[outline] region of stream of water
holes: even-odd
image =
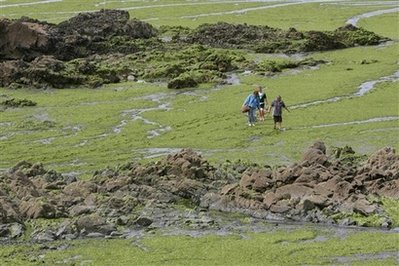
[[[399,81],[399,70],[397,71],[391,75],[382,77],[377,80],[369,81],[367,81],[361,84],[356,92],[350,95],[337,96],[330,98],[322,100],[318,100],[310,102],[304,103],[299,104],[291,106],[290,109],[292,109],[307,108],[307,107],[321,104],[328,103],[336,102],[345,99],[347,99],[355,97],[361,97],[363,96],[370,91],[375,88],[375,85],[382,82],[386,82],[388,81],[395,82]]]
[[[355,16],[351,18],[346,21],[346,24],[351,24],[355,26],[356,26],[360,19],[368,18],[384,14],[393,13],[399,12],[399,7],[396,7],[396,8],[380,10],[370,12]],[[398,3],[399,2],[396,2],[396,6]]]

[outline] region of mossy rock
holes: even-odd
[[[196,87],[198,84],[191,75],[185,73],[169,81],[167,86],[171,89],[178,89],[185,88]]]
[[[0,104],[6,107],[14,107],[14,108],[18,107],[35,106],[37,105],[37,103],[27,99],[17,99],[13,98],[4,101]]]

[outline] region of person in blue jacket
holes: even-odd
[[[259,88],[257,87],[253,92],[252,94],[248,95],[248,96],[244,102],[243,105],[245,105],[249,107],[248,116],[248,126],[255,126],[256,118],[256,110],[260,108]]]

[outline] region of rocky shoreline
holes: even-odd
[[[299,53],[340,49],[363,45],[376,45],[389,40],[371,32],[349,25],[339,28],[334,31],[316,31],[300,32],[293,28],[285,30],[263,26],[257,26],[242,24],[235,25],[226,23],[204,24],[195,29],[164,26],[156,30],[151,24],[135,19],[131,19],[127,11],[117,10],[103,10],[92,13],[81,13],[64,22],[53,24],[25,17],[16,20],[0,19],[0,86],[14,88],[26,87],[41,88],[64,88],[82,86],[94,88],[104,84],[125,81],[165,82],[170,89],[194,87],[202,83],[220,84],[226,81],[227,74],[236,71],[249,71],[263,75],[271,75],[282,70],[302,66],[313,66],[326,63],[308,58],[303,60],[280,62],[271,60],[266,62],[257,62],[248,59],[236,49],[261,53]]]
[[[284,222],[308,222],[333,225],[352,225],[375,226],[387,228],[397,227],[396,223],[384,207],[384,199],[399,201],[399,157],[392,148],[384,148],[374,154],[367,159],[353,153],[349,147],[337,149],[328,156],[324,143],[317,142],[304,153],[302,160],[292,165],[275,168],[239,162],[227,162],[217,167],[211,165],[199,154],[190,149],[184,149],[161,160],[143,165],[134,162],[123,164],[114,169],[106,169],[95,172],[91,180],[80,180],[72,176],[65,176],[52,170],[46,170],[42,164],[34,164],[22,162],[0,176],[0,237],[2,241],[26,239],[33,241],[47,241],[93,237],[128,237],[145,228],[211,229],[216,231],[224,226],[214,213],[240,213],[245,217]],[[377,224],[358,223],[352,216],[367,218],[373,217],[377,218]]]

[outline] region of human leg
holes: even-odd
[[[260,121],[264,121],[265,117],[265,112],[264,108],[260,108],[259,111],[259,113]]]
[[[277,127],[280,131],[282,127],[281,128],[282,124],[282,116],[279,116],[278,119]]]
[[[281,129],[282,117],[280,116],[273,116],[274,122],[274,129]]]
[[[256,118],[256,110],[255,108],[251,108],[248,113],[248,121],[250,125],[254,125]]]
[[[274,124],[274,128],[275,130],[278,122],[278,116],[273,116]]]

